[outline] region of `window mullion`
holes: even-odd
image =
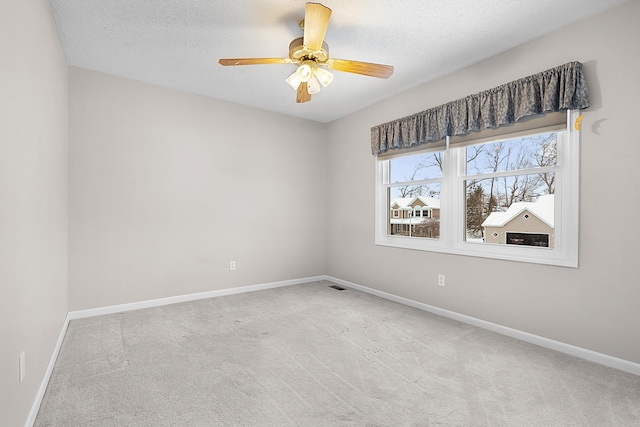
[[[441,237],[447,246],[453,246],[457,238],[457,230],[460,224],[460,219],[456,213],[459,212],[460,204],[458,177],[460,173],[460,148],[448,148],[444,154],[444,170],[442,187],[441,202],[443,208],[441,212]]]
[[[465,180],[472,180],[487,179],[505,177],[520,175],[537,175],[545,173],[557,172],[560,168],[557,166],[547,166],[543,167],[522,169],[517,169],[495,172],[491,172],[479,174],[465,175],[463,172],[461,178]]]
[[[393,187],[413,185],[421,185],[425,184],[426,185],[428,184],[441,183],[442,179],[443,178],[434,178],[432,179],[421,180],[411,181],[397,182],[386,184],[387,187]]]

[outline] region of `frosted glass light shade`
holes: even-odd
[[[297,68],[296,73],[298,77],[301,82],[308,82],[309,80],[312,76],[312,70],[310,66],[306,64],[301,65]]]
[[[315,77],[317,77],[318,81],[325,87],[329,85],[332,81],[333,77],[333,74],[326,70],[322,68],[318,67],[315,71]]]
[[[291,86],[293,90],[297,90],[297,89],[301,82],[299,78],[298,77],[297,72],[295,72],[289,76],[286,80],[287,83]]]
[[[321,89],[320,84],[318,80],[314,75],[313,77],[309,79],[307,89],[309,94],[313,95],[318,93]]]

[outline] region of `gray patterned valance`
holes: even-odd
[[[399,149],[441,140],[447,136],[464,135],[472,132],[514,123],[523,117],[571,109],[583,109],[589,106],[587,89],[582,69],[582,64],[578,62],[571,62],[543,72],[435,107],[410,116],[376,126],[371,128],[371,137],[372,151],[375,156],[390,149]]]

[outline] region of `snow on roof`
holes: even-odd
[[[431,197],[421,196],[417,196],[413,197],[397,198],[391,202],[391,206],[397,205],[399,209],[406,209],[411,207],[416,200],[419,200],[423,206],[434,208],[440,208],[440,199]]]
[[[409,218],[391,218],[390,220],[390,224],[395,225],[419,225],[425,223],[428,218],[422,217],[411,217]]]
[[[552,228],[554,228],[554,195],[552,194],[540,196],[535,202],[518,202],[514,203],[504,212],[492,212],[482,224],[483,227],[502,227],[525,210],[533,214]]]

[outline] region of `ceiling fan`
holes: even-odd
[[[289,44],[289,58],[224,58],[219,60],[220,64],[224,66],[255,65],[262,64],[294,64],[298,66],[297,70],[285,80],[297,93],[296,102],[303,103],[311,100],[311,95],[318,93],[322,86],[327,87],[331,82],[334,76],[324,68],[379,78],[389,78],[393,73],[393,66],[349,60],[330,58],[328,45],[324,41],[325,36],[332,10],[322,4],[309,2],[305,5],[305,16],[300,25],[304,32],[303,37],[296,38]]]

